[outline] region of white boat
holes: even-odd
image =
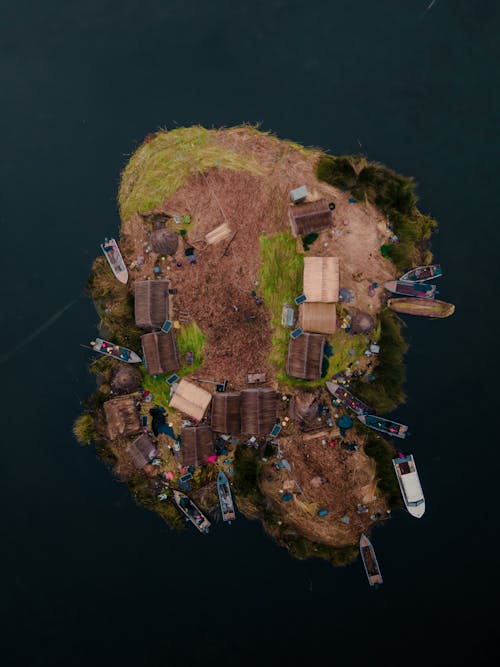
[[[142,360],[138,354],[131,350],[125,347],[117,345],[113,343],[96,337],[95,341],[91,341],[91,346],[94,351],[105,356],[110,356],[120,361],[128,363],[140,363]]]
[[[181,492],[174,490],[173,493],[175,503],[188,520],[202,533],[208,533],[211,524],[201,511],[189,497]]]
[[[122,256],[115,238],[107,239],[107,237],[102,245],[101,243],[101,248],[115,276],[121,283],[126,284],[128,281],[128,272]]]
[[[219,471],[217,481],[217,487],[222,517],[223,521],[229,523],[236,518],[233,500],[227,476],[221,471]]]
[[[412,454],[393,459],[393,464],[405,505],[409,513],[416,518],[421,518],[425,511],[425,501],[417,470]]]

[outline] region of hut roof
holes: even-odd
[[[137,326],[143,328],[160,328],[168,317],[168,281],[164,280],[144,281],[139,280],[135,282],[135,321]]]
[[[333,334],[336,330],[336,308],[335,303],[324,303],[316,302],[310,303],[306,301],[299,306],[299,322],[301,327],[304,331],[328,334]]]
[[[275,423],[276,415],[276,395],[274,390],[270,388],[245,389],[241,393],[241,429],[242,433],[258,435],[262,435],[270,433]]]
[[[131,393],[139,389],[141,385],[141,374],[138,368],[129,364],[120,364],[113,373],[111,379],[110,383],[114,393],[116,394]]]
[[[144,433],[128,446],[126,450],[132,460],[135,467],[139,469],[143,468],[156,456],[157,450],[148,435]]]
[[[179,235],[174,231],[165,227],[153,231],[151,238],[151,244],[154,252],[164,255],[172,255],[176,253],[179,243]]]
[[[132,435],[140,431],[139,415],[133,398],[128,396],[111,399],[105,402],[103,407],[106,419],[108,435],[111,440],[121,437]]]
[[[153,332],[141,336],[141,340],[146,368],[147,372],[151,375],[177,370],[181,367],[179,359],[173,331],[172,330],[167,333],[163,332]]]
[[[339,297],[339,258],[335,257],[304,257],[303,290],[308,302],[321,302],[326,303],[333,302],[337,302]]]
[[[288,376],[298,378],[309,380],[316,380],[321,378],[324,348],[324,336],[312,333],[305,333],[294,339],[290,339],[288,354],[286,371]]]
[[[193,418],[199,421],[203,418],[213,396],[207,391],[198,387],[185,379],[182,379],[176,389],[170,401],[170,407],[176,409]]]
[[[321,231],[331,226],[332,222],[332,212],[326,199],[321,199],[313,202],[306,202],[289,206],[289,217],[293,236],[302,236]]]
[[[182,456],[183,464],[187,466],[199,466],[206,463],[206,458],[214,453],[213,436],[211,428],[206,425],[202,425],[195,427],[186,427],[181,430],[182,446]]]
[[[301,391],[295,394],[290,403],[289,411],[289,415],[292,419],[299,418],[310,420],[317,416],[318,402],[314,394],[309,392]]]
[[[241,393],[224,392],[222,393],[216,393],[213,397],[211,421],[212,430],[226,434],[241,434],[240,403]]]
[[[365,334],[370,332],[374,329],[375,325],[373,318],[368,313],[362,312],[358,312],[352,315],[350,331],[351,334]]]

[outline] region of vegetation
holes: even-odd
[[[184,528],[185,525],[178,511],[171,502],[161,501],[157,500],[153,489],[149,480],[139,473],[128,479],[128,486],[133,496],[137,503],[146,508],[159,514],[171,528]]]
[[[81,444],[88,445],[98,438],[98,435],[95,429],[95,425],[93,417],[89,413],[85,412],[76,419],[73,426],[73,432],[77,440]]]
[[[318,233],[311,233],[307,235],[302,237],[302,242],[304,251],[308,251],[309,250],[311,245],[318,239],[319,235]]]
[[[395,455],[395,450],[387,441],[365,428],[367,439],[364,449],[366,454],[376,461],[377,484],[380,492],[387,496],[388,503],[391,508],[401,505],[401,499],[399,487],[393,466],[392,461]]]
[[[352,564],[358,556],[359,550],[358,545],[353,545],[340,548],[335,548],[329,545],[313,542],[300,535],[285,535],[277,540],[279,543],[286,547],[293,556],[299,559],[305,559],[311,557],[317,557],[322,558],[330,562],[334,567],[342,567]]]
[[[193,320],[188,324],[182,327],[176,335],[176,341],[179,354],[183,357],[182,361],[183,365],[182,374],[186,374],[195,370],[201,366],[203,359],[203,352],[206,338],[199,326]],[[189,351],[193,352],[193,363],[189,366],[185,365],[185,354]]]

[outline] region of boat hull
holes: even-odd
[[[410,515],[416,518],[421,518],[425,512],[425,500],[413,457],[411,454],[405,457],[393,459],[393,465],[405,506]]]
[[[178,491],[174,490],[173,494],[175,503],[184,516],[202,533],[207,533],[211,524],[195,504],[184,494]]]
[[[128,272],[122,256],[117,243],[115,239],[110,239],[110,240],[101,245],[101,249],[107,260],[113,273],[117,280],[123,284],[128,283]]]
[[[365,414],[369,411],[369,407],[360,400],[334,382],[327,381],[326,386],[329,392],[336,398],[341,401],[344,405],[352,410],[359,415]]]
[[[228,478],[222,471],[220,471],[217,480],[217,487],[222,517],[224,522],[229,522],[236,519],[234,503],[230,489]]]
[[[424,282],[433,278],[437,278],[443,276],[441,268],[442,267],[438,264],[434,265],[430,265],[420,266],[410,270],[400,277],[399,281],[406,281],[418,283],[419,282]]]
[[[131,350],[122,346],[115,345],[115,344],[97,337],[92,348],[97,353],[107,357],[111,357],[123,362],[133,364],[142,362],[141,358],[138,354]]]
[[[430,285],[424,282],[420,283],[416,282],[397,280],[385,282],[383,287],[388,291],[394,294],[417,298],[423,298],[434,299],[436,294],[436,285]]]
[[[423,298],[400,297],[402,298],[392,298],[388,300],[387,304],[390,309],[397,313],[414,315],[435,318],[443,318],[451,316],[455,310],[455,305],[435,299]]]
[[[408,435],[408,427],[405,425],[373,415],[358,415],[358,420],[371,429],[384,433],[392,437],[403,439]]]
[[[365,570],[370,586],[376,586],[382,584],[383,580],[377,558],[373,547],[370,541],[366,535],[362,534],[360,538],[359,548]]]

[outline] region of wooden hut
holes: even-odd
[[[133,398],[129,396],[112,398],[105,402],[103,407],[105,415],[109,440],[113,440],[120,437],[127,437],[140,431],[139,415]]]
[[[276,394],[274,390],[270,388],[244,389],[241,393],[241,405],[240,409],[241,421],[241,432],[246,434],[259,435],[269,434],[274,426],[276,417]]]
[[[131,443],[126,450],[132,460],[134,466],[138,469],[142,469],[156,456],[157,450],[148,435],[144,433]]]
[[[339,298],[339,258],[335,257],[304,257],[303,285],[303,292],[306,296],[308,302],[317,302],[328,303],[337,302]]]
[[[241,433],[240,404],[241,393],[229,392],[217,393],[213,396],[211,422],[212,430],[225,434],[237,434]]]
[[[304,331],[327,334],[333,334],[336,330],[336,322],[337,316],[335,303],[324,303],[316,302],[310,303],[306,301],[299,306],[299,325]]]
[[[168,281],[164,280],[139,280],[135,282],[135,322],[138,327],[147,329],[154,328],[160,328],[168,318]]]
[[[179,235],[174,231],[164,227],[165,228],[156,229],[151,236],[151,244],[153,251],[162,255],[174,255],[178,249],[179,241]]]
[[[189,416],[199,421],[203,418],[210,403],[212,396],[209,392],[184,379],[182,379],[176,389],[170,401],[170,407],[180,411]]]
[[[113,371],[110,382],[112,390],[116,394],[128,394],[137,391],[141,385],[141,374],[138,368],[129,364],[121,364]]]
[[[287,362],[286,372],[289,377],[311,380],[317,380],[321,378],[325,340],[323,335],[312,333],[304,333],[295,339],[290,339]]]
[[[211,429],[207,424],[194,427],[186,427],[181,429],[182,449],[182,461],[185,466],[199,466],[203,465],[208,457],[214,454],[213,434]]]
[[[305,202],[289,206],[289,217],[293,236],[305,236],[312,233],[320,232],[328,228],[332,225],[332,212],[326,199],[322,199],[312,202]]]
[[[153,332],[141,336],[141,340],[145,365],[148,374],[153,375],[178,370],[181,366],[179,359],[173,331],[172,330],[167,333],[161,332]]]

